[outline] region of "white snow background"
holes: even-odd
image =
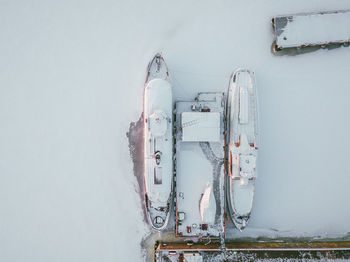
[[[350,148],[349,100],[350,96],[350,48],[323,50],[296,56],[274,56],[270,51],[273,36],[270,21],[273,16],[300,12],[350,9],[350,2],[346,0],[331,1],[232,0],[172,1],[168,0],[66,1],[18,1],[0,0],[0,261],[142,261],[141,240],[149,230],[144,221],[135,178],[133,174],[126,133],[131,121],[137,121],[142,111],[143,85],[147,63],[157,51],[161,51],[169,67],[173,82],[175,99],[191,100],[198,91],[226,91],[230,73],[238,67],[246,67],[255,71],[259,98],[260,127],[259,176],[256,186],[256,197],[249,227],[259,229],[272,228],[298,236],[341,236],[350,230],[350,168],[349,164]]]

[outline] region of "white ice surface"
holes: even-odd
[[[0,261],[140,261],[140,239],[147,231],[142,219],[141,205],[135,184],[126,136],[130,121],[136,121],[142,112],[143,85],[147,63],[157,51],[163,52],[174,82],[174,95],[176,99],[191,99],[200,91],[226,91],[230,74],[236,67],[248,67],[255,71],[259,96],[260,120],[259,177],[256,184],[256,194],[253,211],[249,226],[255,229],[252,234],[265,234],[265,228],[273,228],[299,235],[340,234],[350,231],[350,212],[349,203],[350,168],[348,161],[350,151],[349,96],[350,48],[320,51],[293,57],[276,57],[270,51],[273,36],[270,18],[280,14],[327,10],[350,9],[350,2],[346,0],[279,1],[275,0],[257,1],[249,0],[227,1],[161,0],[139,1],[47,1],[2,1],[0,5],[0,250]]]

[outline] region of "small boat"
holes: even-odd
[[[257,153],[258,149],[257,144],[258,128],[257,99],[257,93],[254,84],[254,80],[253,73],[245,69],[239,69],[232,74],[229,85],[227,97],[226,110],[226,154],[226,169],[227,173],[226,184],[228,209],[230,214],[231,219],[237,228],[241,231],[245,228],[249,220],[253,204],[255,185],[255,180],[257,176],[256,167]]]
[[[172,113],[173,109],[172,92],[172,88],[167,67],[162,56],[158,53],[151,61],[148,67],[147,77],[145,82],[144,97],[144,163],[145,195],[146,209],[149,222],[155,230],[161,230],[165,228],[168,223],[172,197],[173,165],[173,137],[172,128],[173,124]]]

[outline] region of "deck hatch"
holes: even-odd
[[[162,168],[160,167],[155,167],[154,170],[154,184],[159,184],[157,185],[162,184]]]

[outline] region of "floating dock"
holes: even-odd
[[[344,11],[334,11],[314,13],[306,13],[281,16],[277,16],[272,19],[272,23],[274,31],[274,51],[279,51],[284,49],[299,48],[310,46],[317,46],[324,47],[333,44],[341,44],[348,45],[350,42],[350,13],[349,9]]]
[[[191,238],[199,239],[206,238],[218,238],[223,235],[224,229],[223,221],[224,207],[224,156],[224,93],[201,93],[192,101],[184,101],[177,102],[174,117],[176,144],[176,167],[176,188],[176,237]]]
[[[210,261],[216,259],[215,261],[229,261],[226,259],[232,259],[232,261],[238,261],[244,258],[256,259],[257,258],[286,258],[303,259],[308,258],[316,260],[320,260],[329,258],[350,259],[350,241],[301,241],[277,242],[273,241],[261,242],[254,242],[250,241],[244,242],[233,242],[226,242],[224,250],[219,243],[212,242],[206,243],[172,243],[162,242],[157,244],[155,252],[155,262],[172,261],[195,261],[199,262],[206,261]]]

